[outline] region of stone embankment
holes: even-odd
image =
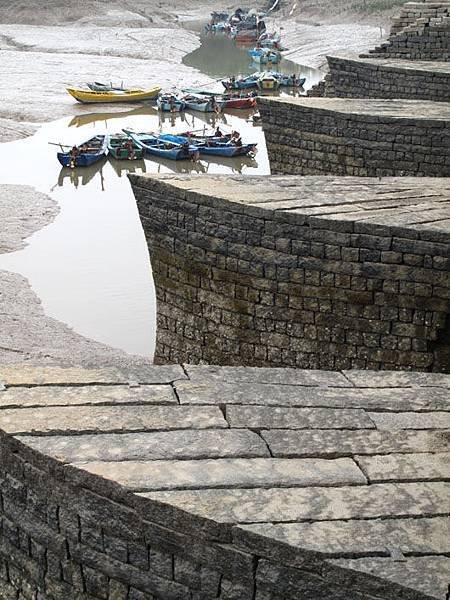
[[[0,596],[5,599],[86,600],[330,600],[444,600],[450,566],[450,536],[447,524],[450,499],[448,438],[450,425],[450,375],[356,371],[338,372],[191,366],[146,367],[132,373],[116,368],[94,370],[26,367],[22,364],[0,368],[0,479],[1,483]]]
[[[450,104],[418,101],[323,98],[284,98],[264,97],[258,103],[263,121],[263,125],[272,172],[278,174],[321,175],[326,174],[366,176],[450,176]]]
[[[131,180],[151,256],[157,299],[157,331],[156,360],[163,362],[208,362],[214,364],[244,364],[264,366],[295,366],[305,368],[396,368],[422,370],[450,370],[450,361],[445,352],[450,310],[450,183],[446,179],[388,179],[313,177],[242,177],[130,176]]]

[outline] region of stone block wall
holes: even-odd
[[[450,102],[450,63],[447,69],[429,66],[423,63],[417,63],[406,65],[397,61],[372,60],[345,57],[327,56],[329,71],[322,86],[314,88],[307,94],[311,96],[361,98],[396,98]]]
[[[374,100],[295,99],[291,100],[265,97],[258,99],[272,172],[278,174],[320,175],[325,174],[364,176],[450,176],[450,129],[448,125],[449,112],[446,108],[442,118],[438,117],[431,103],[416,104],[386,101],[384,105]],[[447,106],[440,102],[436,107]]]
[[[272,210],[221,200],[211,195],[186,192],[162,180],[130,176],[150,251],[157,297],[157,361],[266,366],[293,366],[305,368],[381,368],[431,370],[438,365],[433,353],[450,308],[449,237],[419,240],[417,231],[354,222],[310,218],[298,213]]]
[[[387,41],[364,56],[377,56],[387,58],[395,58],[421,60],[429,60],[446,61],[450,60],[450,2],[413,2],[405,4],[399,16],[394,19],[390,35]]]

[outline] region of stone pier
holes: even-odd
[[[374,600],[444,600],[450,567],[449,483],[450,376],[439,374],[354,371],[337,372],[179,365],[144,368],[130,372],[115,368],[92,370],[21,366],[0,367],[0,597],[5,599],[168,600]]]

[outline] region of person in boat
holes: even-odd
[[[175,112],[176,107],[175,98],[172,94],[171,96],[170,94],[169,101],[170,112]]]
[[[236,131],[233,131],[231,135],[231,139],[233,144],[237,146],[242,146],[242,141],[240,133]]]
[[[126,149],[127,153],[127,158],[132,161],[135,157],[135,150],[134,145],[131,139],[127,139],[125,142],[124,147]]]
[[[212,95],[210,99],[211,105],[212,108],[214,112],[218,113],[220,112],[220,108],[214,95]]]
[[[223,135],[222,131],[221,131],[219,126],[218,125],[215,131],[215,137],[223,137]]]
[[[78,147],[74,145],[71,149],[69,154],[70,156],[70,167],[72,167],[72,168],[76,166],[76,160],[79,155],[79,149]]]

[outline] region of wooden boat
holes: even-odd
[[[169,140],[163,140],[160,136],[156,136],[152,134],[142,133],[137,133],[123,129],[124,133],[134,141],[138,147],[139,147],[147,154],[173,160],[184,160],[189,159],[197,153],[197,148],[194,146],[190,146],[188,141],[184,141],[183,143],[174,142]]]
[[[75,146],[67,152],[62,151],[57,153],[58,160],[63,167],[68,167],[72,168],[79,167],[86,167],[95,163],[104,157],[105,157],[108,151],[107,144],[107,138],[103,135],[98,135],[88,140],[84,143],[78,146]]]
[[[67,88],[67,92],[78,101],[82,103],[103,103],[126,102],[142,102],[154,99],[157,96],[161,89],[160,87],[156,87],[145,91],[140,90],[108,91],[97,92],[95,91]]]
[[[302,87],[306,81],[306,77],[298,77],[295,75],[284,75],[280,73],[271,73],[278,78],[280,86],[291,87]]]
[[[270,63],[274,64],[279,62],[281,59],[281,55],[278,51],[265,48],[257,48],[248,51],[249,54],[253,61],[259,64],[265,64]]]
[[[117,135],[108,136],[107,141],[108,153],[114,158],[120,160],[137,160],[143,158],[143,150],[132,140],[124,134],[115,134]]]
[[[237,145],[230,140],[224,141],[218,137],[205,139],[179,136],[168,134],[161,134],[159,139],[180,144],[190,144],[196,146],[201,155],[212,155],[228,157],[240,156],[256,152],[257,143]]]
[[[157,106],[158,110],[169,112],[178,112],[182,111],[186,108],[186,104],[184,100],[178,98],[172,94],[159,94],[157,100]]]
[[[260,76],[257,81],[258,88],[261,90],[276,90],[279,88],[280,84],[279,80],[276,76],[269,72],[263,72]]]
[[[229,93],[221,94],[205,90],[189,89],[185,89],[184,92],[188,92],[202,97],[214,97],[217,103],[221,109],[248,109],[256,107],[256,100],[255,96],[248,94],[237,95]]]
[[[254,74],[243,77],[235,78],[234,77],[230,79],[222,81],[222,85],[228,90],[236,90],[249,89],[257,87],[257,81],[259,74]]]
[[[202,112],[217,112],[221,109],[214,96],[206,98],[201,95],[192,95],[184,96],[183,101],[185,102],[186,108],[197,111]]]

